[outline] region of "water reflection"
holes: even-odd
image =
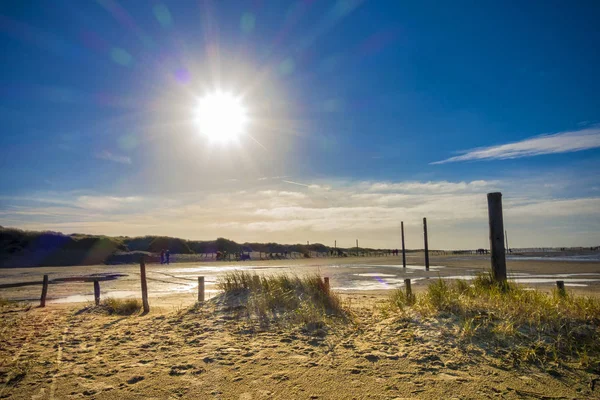
[[[429,272],[421,265],[409,265],[405,268],[401,265],[342,264],[330,265],[288,265],[270,266],[227,264],[217,266],[192,265],[188,267],[176,266],[169,268],[162,266],[148,271],[150,297],[160,297],[179,294],[189,294],[192,298],[197,290],[197,276],[204,276],[207,298],[217,293],[217,284],[220,276],[227,272],[243,271],[265,275],[275,275],[283,273],[302,275],[319,272],[323,276],[329,276],[332,289],[343,292],[356,291],[375,291],[395,289],[404,286],[404,279],[410,278],[414,285],[423,285],[434,279],[455,280],[472,280],[481,272],[487,271],[487,267],[471,269],[432,265]],[[515,272],[509,274],[509,279],[514,282],[527,285],[549,284],[553,285],[556,280],[563,280],[566,286],[585,287],[595,282],[600,282],[600,273],[578,273],[536,274]],[[120,298],[139,297],[137,278],[124,278],[115,289],[100,293],[102,298],[111,297]],[[93,296],[91,291],[84,294],[66,296],[49,300],[52,303],[92,302]],[[131,288],[133,284],[137,290],[117,290],[121,288]]]

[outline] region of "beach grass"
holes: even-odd
[[[225,296],[243,296],[248,317],[257,317],[263,321],[276,319],[300,324],[310,328],[317,328],[323,326],[328,318],[346,316],[346,311],[339,296],[327,288],[323,280],[319,274],[312,274],[301,277],[294,275],[283,274],[266,276],[240,271],[225,273],[218,281],[218,288],[223,291]]]
[[[132,315],[137,313],[141,310],[142,306],[141,301],[137,299],[127,299],[107,298],[102,301],[98,307],[104,312],[110,315],[119,315],[123,316]]]
[[[600,366],[600,299],[586,296],[577,296],[556,290],[551,293],[526,289],[510,281],[500,285],[495,283],[490,274],[480,274],[471,283],[462,280],[450,281],[439,279],[431,283],[424,293],[420,293],[409,298],[401,288],[391,294],[387,306],[401,313],[415,313],[422,317],[454,319],[454,328],[460,341],[472,343],[476,342],[507,357],[517,364],[526,362],[543,364],[549,361],[559,362],[565,358],[575,360],[585,364]]]

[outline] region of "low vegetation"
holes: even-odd
[[[144,257],[150,257],[168,248],[172,254],[211,254],[222,252],[229,254],[259,252],[274,256],[293,253],[309,256],[311,252],[327,253],[338,250],[342,256],[350,251],[372,252],[377,250],[368,248],[348,249],[334,248],[317,243],[309,244],[247,243],[242,244],[223,238],[214,240],[204,241],[158,236],[130,237],[122,236],[114,237],[80,234],[63,234],[59,232],[46,231],[42,232],[28,231],[0,226],[0,268],[42,266],[58,266],[108,264],[137,263]]]
[[[103,300],[98,307],[100,310],[110,315],[122,315],[124,316],[139,313],[142,307],[141,301],[137,299],[126,299],[108,298]]]
[[[322,328],[331,318],[346,317],[346,312],[338,295],[329,291],[320,275],[314,274],[302,277],[286,275],[262,276],[241,271],[235,271],[223,275],[218,282],[218,288],[224,292],[223,297],[230,300],[238,301],[240,306],[244,308],[247,316],[257,318],[263,323],[282,321],[301,325],[310,329]]]
[[[406,314],[413,313],[422,317],[434,317],[448,322],[460,341],[477,345],[511,360],[516,364],[527,363],[537,363],[542,365],[547,362],[577,361],[587,368],[600,369],[600,300],[592,297],[576,296],[560,291],[549,293],[523,288],[512,282],[502,285],[495,284],[489,275],[480,275],[471,283],[460,280],[451,282],[440,279],[430,284],[425,292],[409,297],[400,289],[394,292],[390,298],[391,308]]]

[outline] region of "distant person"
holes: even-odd
[[[165,254],[166,256],[166,264],[169,264],[170,262],[170,250],[167,249]]]
[[[166,250],[162,249],[160,255],[160,261],[161,259],[160,263],[163,264],[165,263],[165,251]]]

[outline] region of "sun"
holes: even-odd
[[[245,133],[246,126],[248,121],[247,112],[240,98],[228,92],[220,91],[208,93],[199,99],[196,110],[196,122],[200,133],[204,135],[211,141],[223,143],[230,142],[236,140]]]

